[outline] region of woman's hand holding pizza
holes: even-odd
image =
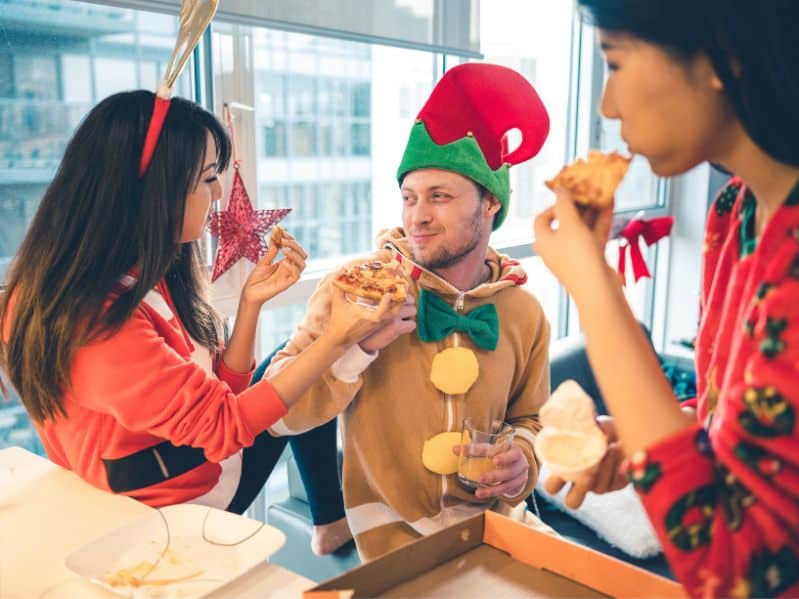
[[[541,212],[534,221],[535,251],[570,294],[576,299],[576,294],[587,290],[597,278],[606,276],[609,269],[603,252],[610,226],[605,222],[612,219],[612,207],[604,209],[592,208],[592,210],[608,210],[609,219],[603,214],[596,218],[594,230],[584,221],[577,206],[568,191],[561,189],[557,192],[556,204]],[[600,238],[604,234],[604,241]]]
[[[244,284],[241,295],[242,302],[251,305],[259,307],[264,303],[296,283],[299,279],[306,266],[307,254],[300,244],[288,233],[281,231],[281,238],[279,243],[273,238],[270,242],[268,250],[250,274]],[[281,247],[283,251],[283,258],[278,261],[274,262]]]
[[[613,219],[613,194],[627,170],[630,160],[617,154],[605,155],[592,151],[587,161],[580,160],[562,170],[548,185],[556,194],[556,200],[553,205],[539,214],[534,221],[535,249],[546,265],[579,303],[578,295],[592,292],[612,271],[606,261],[604,253]]]
[[[337,273],[332,280],[331,316],[325,332],[337,342],[348,346],[366,339],[381,346],[363,348],[366,352],[381,348],[387,344],[385,337],[393,336],[389,341],[415,327],[413,302],[408,300],[407,284],[397,264],[376,259],[348,266]]]
[[[330,318],[323,333],[338,345],[347,347],[355,344],[387,325],[398,315],[403,303],[395,301],[388,295],[383,296],[379,303],[374,306],[368,306],[354,302],[345,297],[345,292],[333,286],[332,291]]]

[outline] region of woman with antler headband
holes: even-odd
[[[0,299],[0,361],[30,414],[49,457],[97,487],[130,496],[154,506],[191,501],[242,512],[254,498],[273,466],[259,461],[263,446],[275,442],[266,431],[335,360],[397,310],[386,301],[374,312],[336,297],[324,337],[280,374],[250,386],[257,318],[264,303],[297,281],[305,265],[305,252],[289,234],[282,239],[284,258],[273,263],[278,249],[273,245],[245,282],[233,331],[226,346],[221,343],[219,318],[203,295],[205,277],[198,248],[212,203],[223,194],[217,175],[227,167],[231,149],[228,135],[214,116],[188,100],[168,98],[176,74],[168,73],[157,97],[146,91],[125,92],[108,97],[91,110],[71,139],[10,270],[7,293]],[[183,13],[180,24],[197,22]]]

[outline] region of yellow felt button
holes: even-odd
[[[439,352],[433,359],[430,376],[431,382],[441,391],[450,395],[457,395],[466,393],[478,378],[479,366],[476,355],[471,349],[460,347],[452,347]]]
[[[424,467],[432,472],[443,475],[454,474],[458,468],[458,457],[452,451],[453,446],[460,444],[461,437],[461,433],[457,432],[445,432],[434,436],[424,442],[422,453],[422,459]]]

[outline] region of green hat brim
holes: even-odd
[[[412,128],[406,148],[397,172],[397,179],[400,183],[409,172],[425,168],[435,168],[454,172],[467,177],[483,186],[497,198],[501,207],[494,220],[492,230],[497,230],[506,219],[510,195],[509,170],[506,163],[495,170],[490,168],[480,147],[475,138],[471,134],[450,143],[439,145],[432,139],[423,121],[417,121]]]

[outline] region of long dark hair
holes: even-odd
[[[144,297],[158,282],[165,280],[182,323],[193,338],[210,349],[218,345],[219,317],[205,298],[205,279],[197,243],[180,243],[186,198],[196,185],[205,157],[207,133],[211,133],[217,144],[219,170],[225,170],[230,156],[230,141],[223,127],[211,113],[184,99],[174,97],[148,171],[141,180],[137,171],[146,131],[154,105],[154,94],[144,90],[111,95],[92,109],[69,142],[60,165],[44,196],[9,271],[7,289],[0,301],[0,318],[5,333],[0,344],[0,362],[31,416],[38,422],[66,413],[63,400],[75,351],[90,341],[115,332],[134,313]],[[119,279],[135,267],[137,280],[129,292],[115,295]]]
[[[726,96],[745,130],[757,145],[776,160],[791,165],[799,165],[799,81],[799,46],[796,35],[796,24],[799,20],[799,2],[795,0],[771,0],[767,3],[747,0],[578,0],[585,20],[607,31],[625,33],[660,46],[677,58],[689,59],[704,53],[711,61],[715,71],[723,83]]]

